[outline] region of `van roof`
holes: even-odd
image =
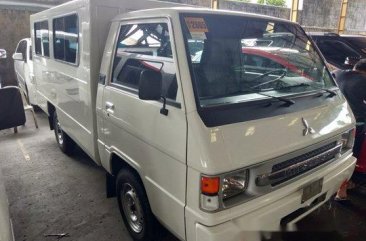
[[[120,21],[127,18],[149,17],[164,16],[170,16],[177,15],[181,13],[186,13],[207,14],[230,15],[246,17],[250,17],[260,19],[270,20],[290,23],[299,25],[298,24],[285,19],[278,18],[274,17],[251,13],[242,12],[238,11],[226,10],[216,10],[208,8],[198,7],[173,7],[169,8],[159,8],[139,10],[121,14],[115,17],[112,21]]]

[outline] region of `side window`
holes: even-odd
[[[173,58],[168,25],[165,23],[146,23],[142,24],[137,24],[125,25],[121,27],[117,45],[117,49],[115,54],[112,78],[111,82],[128,88],[134,91],[138,91],[140,73],[145,69],[149,69],[161,72],[163,79],[162,92],[165,97],[172,100],[176,100],[177,92],[177,84],[175,64]]]
[[[49,51],[49,31],[48,22],[47,20],[45,21],[34,23],[35,39],[35,51],[36,55],[48,57],[50,56]]]
[[[77,64],[77,58],[79,46],[79,40],[78,31],[79,33],[78,24],[78,16],[75,14],[67,16],[53,19],[53,25],[54,47],[54,59],[61,60],[70,63]]]

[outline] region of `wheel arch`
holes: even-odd
[[[107,173],[107,197],[115,197],[116,195],[116,178],[121,169],[126,169],[130,171],[136,176],[143,186],[145,190],[146,194],[147,194],[143,180],[139,171],[129,163],[126,160],[116,153],[111,153],[110,160],[110,173]]]
[[[47,106],[48,118],[50,130],[54,130],[53,117],[54,114],[56,110],[55,106],[49,102],[47,102]]]

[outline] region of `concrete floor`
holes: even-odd
[[[46,115],[37,112],[40,128],[35,130],[32,119],[28,115],[26,127],[19,127],[19,134],[13,134],[12,130],[0,131],[0,164],[10,204],[10,209],[17,241],[27,241],[56,240],[56,238],[44,237],[45,234],[58,233],[69,233],[70,237],[63,240],[92,241],[131,241],[126,229],[123,224],[115,198],[109,199],[105,198],[105,174],[102,168],[95,165],[91,159],[78,148],[72,157],[65,156],[58,148],[53,132],[49,130]],[[351,194],[353,206],[347,207],[334,203],[323,207],[299,223],[299,231],[312,232],[312,236],[306,235],[301,235],[302,238],[310,237],[314,241],[314,237],[325,233],[326,237],[334,237],[330,241],[342,240],[353,241],[366,241],[366,196],[358,193]],[[167,232],[163,240],[175,241],[176,239]],[[304,239],[297,239],[287,239],[299,241]]]

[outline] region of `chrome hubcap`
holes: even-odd
[[[123,211],[127,219],[127,221],[130,227],[134,232],[139,233],[143,230],[144,221],[143,216],[143,214],[140,202],[138,198],[135,190],[130,184],[126,183],[124,183],[122,191],[120,195],[121,195],[121,199]]]
[[[63,132],[60,124],[57,118],[56,120],[56,133],[57,139],[59,144],[62,145],[63,143]]]

